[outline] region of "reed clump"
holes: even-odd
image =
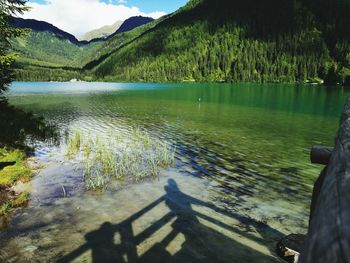
[[[73,135],[74,136],[69,137],[68,140],[66,155],[68,156],[72,156],[77,154],[81,149],[82,139],[82,135],[80,131],[76,131]]]
[[[147,178],[156,178],[160,175],[161,170],[175,165],[176,149],[169,144],[151,136],[148,132],[138,128],[136,128],[126,135],[116,134],[109,132],[107,136],[103,138],[90,136],[79,131],[74,132],[69,138],[67,143],[66,156],[70,158],[80,158],[83,165],[86,188],[92,190],[103,189],[113,179],[139,182]]]

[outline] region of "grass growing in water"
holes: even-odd
[[[76,131],[73,136],[68,139],[68,146],[66,154],[68,156],[72,156],[76,154],[81,151],[82,140],[82,136],[80,131]]]
[[[129,136],[120,136],[120,134],[114,135],[110,132],[107,138],[103,138],[98,137],[94,138],[79,131],[72,134],[68,141],[66,155],[71,159],[75,156],[80,156],[83,164],[86,188],[90,190],[95,190],[103,188],[114,178],[138,182],[148,178],[158,178],[161,168],[165,168],[175,165],[175,148],[166,143],[162,142],[158,139],[152,138],[149,133],[138,128],[131,132]]]

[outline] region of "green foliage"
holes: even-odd
[[[159,20],[143,25],[132,30],[127,32],[121,33],[116,35],[112,38],[106,41],[102,42],[102,46],[93,52],[86,56],[84,56],[84,60],[82,64],[84,64],[84,69],[91,69],[113,53],[116,50],[130,43],[136,39],[149,30],[155,27],[163,19],[159,19]]]
[[[11,208],[11,204],[6,202],[7,203],[2,204],[0,207],[0,216],[3,215],[4,215],[10,212]]]
[[[0,171],[0,186],[9,186],[13,184],[18,181],[26,182],[29,181],[33,173],[27,166],[25,161],[26,155],[23,151],[6,148],[0,148],[0,162],[16,162],[15,165],[6,167]]]
[[[10,196],[12,197],[8,199],[10,200],[0,200],[0,216],[2,216],[6,215],[12,211],[16,208],[25,206],[27,204],[30,197],[28,192],[23,192],[16,196]]]
[[[350,46],[348,33],[350,29],[350,5],[347,1],[287,0],[243,0],[193,0],[173,14],[125,33],[119,34],[107,41],[94,43],[80,47],[49,34],[32,32],[26,40],[16,39],[14,46],[22,57],[18,64],[17,80],[68,80],[74,78],[90,81],[98,80],[107,81],[142,81],[149,82],[184,81],[253,82],[300,82],[325,80],[326,84],[347,83],[349,78],[346,69],[350,68]]]
[[[26,36],[12,39],[11,43],[14,51],[20,55],[19,63],[21,64],[24,58],[26,62],[30,61],[33,62],[37,65],[42,65],[43,62],[58,67],[77,67],[81,66],[81,61],[83,56],[87,56],[101,46],[101,42],[92,43],[84,46],[79,46],[67,40],[59,38],[55,34],[48,32],[38,32],[32,31]]]
[[[128,45],[118,50],[92,70],[98,80],[119,81],[188,81],[263,82],[302,82],[327,78],[332,83],[337,83],[340,73],[328,65],[341,66],[348,54],[349,42],[346,35],[339,34],[335,39],[333,33],[343,31],[349,21],[345,15],[339,18],[336,25],[333,25],[333,18],[329,15],[322,22],[319,18],[325,16],[324,11],[313,5],[313,1],[293,1],[289,0],[279,1],[275,0],[263,1],[250,0],[246,1],[231,1],[227,0],[217,1],[205,0],[207,1],[191,1],[172,16],[157,25],[154,30],[148,32]],[[338,7],[350,10],[349,5]],[[329,30],[330,25],[334,26],[333,30]],[[335,72],[336,78],[332,78]]]
[[[19,207],[26,203],[27,203],[30,198],[30,194],[29,193],[25,191],[25,192],[20,193],[14,201],[13,199],[12,206],[13,207]]]
[[[350,86],[350,68],[345,67],[341,69],[339,73],[340,80],[338,80],[342,83],[344,83],[344,85],[349,86]]]
[[[119,34],[112,38],[105,41],[92,42],[86,45],[79,46],[48,32],[38,32],[32,31],[26,36],[16,38],[12,38],[11,42],[13,51],[20,56],[16,64],[16,79],[27,81],[68,81],[72,79],[78,79],[88,81],[92,81],[95,79],[87,72],[82,72],[83,66],[87,69],[91,68],[97,64],[116,49],[130,42],[155,25],[157,22],[153,22],[139,27],[127,32]]]
[[[0,5],[0,94],[5,90],[13,78],[13,64],[15,60],[15,55],[9,52],[10,46],[10,38],[17,37],[23,34],[23,30],[15,28],[9,27],[9,22],[10,16],[20,14],[27,10],[25,6],[26,0],[1,0]]]

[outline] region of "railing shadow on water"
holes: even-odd
[[[77,259],[89,250],[92,256],[92,262],[210,262],[273,262],[278,260],[270,256],[262,253],[250,246],[246,245],[231,238],[210,227],[203,225],[200,220],[205,221],[227,231],[233,232],[237,235],[246,239],[249,243],[253,242],[266,246],[266,238],[276,240],[284,236],[280,232],[249,218],[238,215],[209,203],[194,198],[182,192],[174,179],[169,179],[165,189],[166,194],[120,223],[114,224],[107,222],[103,223],[99,229],[90,232],[85,235],[86,243],[57,261],[58,263],[69,262]],[[140,233],[135,236],[132,224],[163,202],[170,211]],[[254,226],[259,233],[255,235],[234,225],[194,210],[193,205],[202,207],[222,216],[226,216],[238,221],[239,223]],[[165,237],[141,255],[138,254],[138,246],[166,226],[171,223],[171,229]],[[179,235],[183,235],[184,239],[176,253],[168,253],[167,248]],[[120,237],[120,244],[114,244],[114,238],[117,233]]]

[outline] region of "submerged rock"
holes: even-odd
[[[38,247],[31,245],[28,246],[23,249],[23,252],[31,253],[38,249]]]

